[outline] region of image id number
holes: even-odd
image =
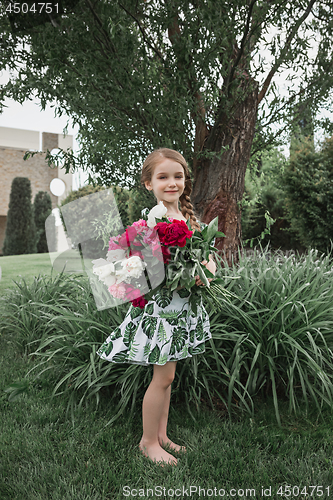
[[[47,3],[34,3],[29,6],[27,3],[14,2],[9,4],[6,9],[6,13],[13,14],[26,14],[31,13],[36,14],[40,14],[44,12],[48,14],[55,13],[59,13],[59,4]]]
[[[326,493],[328,497],[330,493],[330,487],[316,486],[303,486],[305,487],[293,486],[283,485],[278,488],[276,494],[281,496],[288,497],[308,496],[316,498],[317,497],[322,497]]]

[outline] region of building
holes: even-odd
[[[50,168],[45,159],[45,153],[47,149],[51,151],[56,148],[60,148],[66,150],[73,147],[73,137],[69,135],[65,137],[61,134],[42,132],[42,151],[27,160],[22,160],[26,151],[40,151],[40,132],[13,128],[0,127],[0,254],[1,254],[5,236],[7,215],[12,181],[16,177],[26,177],[30,179],[32,191],[32,203],[38,191],[47,191],[50,195],[52,202],[52,208],[56,208],[64,198],[68,195],[72,188],[72,174],[65,174],[61,167]],[[65,192],[60,196],[56,196],[51,193],[50,186],[51,181],[56,178],[61,179],[65,185]],[[58,240],[58,251],[63,244]]]

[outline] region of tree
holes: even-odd
[[[34,219],[36,228],[37,240],[37,253],[48,253],[48,248],[45,230],[45,222],[47,218],[52,212],[52,202],[49,193],[45,191],[40,191],[35,195],[34,204]]]
[[[103,1],[80,0],[74,5],[63,0],[64,13],[56,18],[50,15],[50,22],[31,27],[29,15],[16,21],[7,17],[3,7],[0,20],[2,31],[2,59],[0,68],[11,67],[19,74],[2,87],[2,100],[7,96],[21,102],[36,93],[44,109],[47,102],[57,100],[57,114],[68,113],[80,128],[81,152],[77,158],[69,150],[65,156],[66,171],[79,166],[92,169],[98,183],[140,188],[139,177],[143,158],[155,147],[167,146],[181,151],[189,162],[193,181],[192,198],[196,212],[204,223],[219,215],[219,229],[227,236],[217,240],[217,248],[225,251],[228,261],[236,256],[241,237],[241,204],[246,169],[252,152],[257,153],[281,137],[284,130],[291,126],[298,100],[307,105],[314,115],[320,105],[329,101],[332,84],[331,44],[333,24],[331,14],[332,1],[306,0],[234,0],[170,0],[125,0]],[[280,97],[273,79],[287,67],[291,73],[287,96]],[[312,56],[309,50],[314,36],[318,43],[317,53]],[[293,78],[301,73],[302,79],[301,90],[294,85]],[[275,123],[285,123],[274,132]],[[265,60],[264,49],[272,63]]]
[[[12,182],[6,228],[5,238],[3,248],[3,255],[15,255],[36,253],[37,249],[36,239],[36,229],[34,219],[33,208],[31,202],[31,184],[29,178],[19,177],[15,177]]]
[[[301,252],[304,250],[295,233],[290,228],[290,224],[286,217],[286,191],[284,177],[284,173],[288,164],[288,161],[282,152],[275,148],[261,154],[261,160],[260,170],[253,168],[257,165],[253,164],[247,169],[245,179],[245,188],[242,207],[242,230],[243,244],[250,246],[256,245],[260,242],[261,246],[265,246],[269,243],[272,249],[276,249],[287,250],[292,249]],[[267,223],[266,219],[268,215],[274,221],[267,232]]]
[[[286,215],[290,223],[291,230],[296,233],[303,246],[310,248],[316,248],[322,252],[326,253],[330,251],[333,240],[332,218],[333,214],[333,139],[326,140],[319,151],[315,151],[311,137],[299,143],[299,148],[290,159],[284,174],[284,184]]]
[[[295,152],[301,147],[304,140],[306,138],[312,142],[312,146],[314,149],[314,129],[313,118],[311,110],[301,102],[296,106],[295,113],[293,128],[291,132],[290,145],[290,156],[293,156]]]

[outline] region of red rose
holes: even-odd
[[[141,296],[138,298],[133,300],[132,303],[133,307],[140,307],[142,310],[148,302],[149,301],[142,296]]]
[[[168,246],[175,246],[184,247],[186,244],[186,238],[192,238],[193,232],[189,230],[187,224],[183,221],[178,220],[174,219],[173,223],[168,225],[164,236],[163,243]]]
[[[166,234],[168,230],[168,226],[172,225],[166,222],[158,222],[154,228],[157,232],[161,243],[164,243],[165,234]]]

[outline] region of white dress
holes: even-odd
[[[143,308],[130,306],[123,322],[114,330],[97,351],[97,353],[101,358],[114,363],[131,363],[143,365],[155,364],[162,365],[169,361],[178,361],[205,352],[205,342],[211,338],[209,317],[200,297],[195,315],[192,309],[189,300],[191,293],[184,288],[171,292],[166,288],[161,288]],[[202,228],[207,225],[199,221]]]

